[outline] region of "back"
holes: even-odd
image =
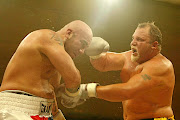
[[[7,66],[3,79],[3,81],[1,87],[1,91],[6,90],[12,90],[16,89],[28,92],[35,95],[42,97],[51,98],[53,97],[53,88],[49,83],[50,78],[57,73],[57,72],[54,67],[46,56],[42,53],[39,50],[42,45],[43,41],[46,42],[48,38],[51,38],[50,34],[46,34],[46,33],[50,33],[55,34],[55,32],[50,30],[39,30],[29,34],[20,44]]]

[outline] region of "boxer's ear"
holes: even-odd
[[[73,36],[73,32],[72,29],[67,29],[65,36],[68,40],[69,39]]]
[[[152,44],[152,47],[150,47],[154,50],[158,49],[158,47],[159,43],[156,41],[155,40]]]

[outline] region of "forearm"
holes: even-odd
[[[109,43],[102,38],[100,37],[93,37],[91,43],[87,49],[85,50],[85,54],[89,56],[90,57],[90,61],[91,63],[94,67],[95,68],[100,71],[104,71],[104,70],[106,63],[107,62],[103,62],[106,60],[106,54],[108,50],[109,52],[110,45],[109,47]]]
[[[107,52],[102,54],[105,54],[103,55],[99,58],[98,59],[94,59],[90,58],[90,61],[94,68],[95,68],[100,71],[104,72],[109,71],[115,71],[122,70],[123,67],[125,62],[125,58],[123,53]]]
[[[66,72],[70,74],[68,76],[70,77],[66,78],[68,77],[63,77],[63,78],[66,88],[70,89],[74,90],[73,89],[77,90],[79,88],[81,81],[81,77],[80,73],[78,69],[75,70],[77,71],[73,74],[68,72]]]
[[[104,53],[100,56],[98,57],[100,58],[91,58],[90,56],[90,61],[93,67],[99,71],[104,72],[105,72],[106,62],[107,64],[106,60],[107,62],[107,55],[108,54]]]
[[[97,86],[96,90],[97,94],[97,98],[106,100],[112,102],[121,102],[130,98],[130,94],[128,94],[128,90],[127,89],[122,86],[124,85],[116,84],[111,84],[113,85],[101,86]]]

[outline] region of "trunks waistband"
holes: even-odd
[[[174,116],[170,117],[167,117],[169,118],[163,117],[159,118],[155,118],[143,119],[141,120],[175,120],[174,117]]]
[[[41,116],[50,117],[52,112],[52,108],[54,103],[54,99],[47,99],[35,96],[29,93],[23,91],[17,90],[6,90],[8,91],[4,91],[0,92],[0,111],[2,110],[6,110],[12,112],[16,111],[24,113],[30,116],[38,115]]]

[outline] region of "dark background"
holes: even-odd
[[[111,47],[110,51],[117,52],[122,52],[130,49],[129,43],[130,44],[132,35],[138,23],[150,21],[150,22],[155,21],[155,24],[161,29],[163,36],[162,54],[172,61],[175,70],[176,82],[173,99],[173,103],[172,105],[176,119],[180,119],[180,95],[179,97],[180,85],[180,46],[180,5],[176,4],[172,4],[150,0],[0,0],[0,79],[2,80],[5,69],[9,61],[22,39],[30,32],[38,29],[47,28],[56,31],[62,28],[65,24],[78,19],[86,22],[92,29],[95,36],[99,36],[108,41]],[[82,105],[72,109],[65,108],[59,103],[59,108],[61,109],[68,120],[83,119],[89,120],[108,119],[118,119],[122,120],[122,103],[113,103],[94,98],[91,98]],[[91,65],[87,56],[83,55],[74,60],[77,67],[80,71],[82,76],[82,83],[93,82],[98,82],[102,85],[104,85],[121,82],[119,75],[120,71],[116,71],[101,73],[94,69]]]

